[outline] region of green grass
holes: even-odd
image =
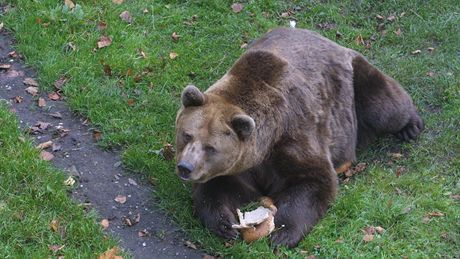
[[[433,1],[283,1],[262,0],[244,1],[245,7],[241,13],[231,12],[231,1],[128,1],[118,6],[109,1],[78,1],[82,11],[65,12],[62,2],[48,0],[40,1],[14,0],[12,12],[0,17],[7,27],[15,32],[18,50],[25,56],[28,64],[38,69],[40,84],[50,91],[53,82],[63,74],[70,78],[63,92],[75,112],[91,119],[92,123],[103,131],[101,147],[124,147],[123,161],[130,169],[156,179],[156,194],[160,199],[160,206],[172,216],[188,234],[189,238],[212,254],[238,257],[303,257],[309,255],[320,257],[354,257],[371,258],[394,257],[456,257],[460,252],[460,205],[450,195],[460,193],[460,66],[460,5],[455,0]],[[283,18],[280,14],[296,7],[302,8],[291,16],[297,20],[297,27],[315,30],[345,46],[361,51],[378,67],[401,82],[413,98],[426,122],[426,131],[416,143],[399,145],[404,158],[390,165],[389,150],[398,144],[386,138],[360,153],[359,159],[371,165],[349,183],[342,186],[336,201],[326,216],[295,250],[279,249],[274,253],[265,239],[250,246],[237,242],[230,248],[203,228],[191,214],[190,186],[180,182],[174,174],[174,163],[158,157],[155,152],[165,144],[173,142],[175,114],[179,106],[178,97],[182,88],[190,82],[204,90],[222,75],[243,51],[240,44],[255,39],[272,27],[288,25],[288,18]],[[361,229],[370,225],[383,227],[386,231],[368,243],[363,242]],[[385,22],[385,35],[378,31],[376,15],[388,16],[396,15],[395,22]],[[106,48],[95,50],[97,39],[102,35],[112,36],[113,44]],[[132,25],[121,21],[118,15],[127,9],[133,17]],[[433,218],[427,223],[422,222],[426,214],[435,211],[442,212],[445,216]],[[331,30],[318,30],[317,23],[334,23],[335,28]],[[358,35],[372,44],[369,49],[354,42]],[[407,171],[397,179],[395,175],[398,166],[404,166]],[[103,20],[108,25],[106,30],[97,30],[97,24]],[[109,65],[112,71],[111,77],[104,74],[103,64]],[[68,41],[76,46],[76,51],[64,51]],[[170,35],[174,32],[182,36],[178,42],[173,42]],[[171,51],[180,55],[172,61],[169,57]],[[140,48],[146,53],[147,58],[139,58]],[[394,33],[399,27],[403,33],[399,36]],[[417,55],[411,54],[416,48],[422,51]],[[434,77],[425,76],[428,71],[434,72]],[[127,104],[129,99],[135,99],[134,105]],[[336,40],[336,31],[343,35]],[[435,47],[431,54],[426,47]]]
[[[0,258],[40,258],[55,257],[63,255],[67,258],[94,258],[116,244],[113,240],[104,236],[101,228],[96,222],[96,218],[93,212],[89,215],[84,212],[84,207],[77,205],[68,195],[68,189],[64,184],[64,175],[54,169],[46,162],[39,159],[38,151],[29,140],[21,141],[22,137],[15,116],[9,112],[4,104],[0,103],[0,249]],[[60,250],[55,252],[51,251],[49,245],[65,246]],[[50,227],[53,220],[57,222],[57,232]]]

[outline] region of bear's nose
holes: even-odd
[[[194,170],[194,166],[190,163],[185,161],[180,161],[177,166],[179,174],[182,180],[189,180],[191,172]]]

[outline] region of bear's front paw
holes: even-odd
[[[273,245],[277,246],[282,245],[286,246],[290,248],[295,247],[299,242],[302,239],[303,235],[302,231],[296,227],[290,227],[284,226],[277,230],[276,230],[271,234],[270,239]]]
[[[200,219],[202,222],[210,231],[219,236],[226,239],[236,239],[239,233],[237,230],[232,228],[232,225],[237,224],[235,216],[230,210],[230,209],[225,207],[220,209],[201,211],[200,214]]]

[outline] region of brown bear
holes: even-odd
[[[336,193],[338,180],[334,169],[355,160],[355,151],[358,145],[366,144],[380,134],[390,133],[404,140],[416,139],[424,125],[410,97],[397,82],[374,67],[358,52],[341,46],[316,33],[307,30],[288,28],[280,28],[271,31],[252,44],[227,73],[204,92],[191,85],[185,88],[181,97],[182,106],[176,117],[177,172],[180,178],[193,183],[194,211],[201,222],[214,233],[228,239],[237,237],[238,233],[231,225],[236,224],[236,209],[263,196],[267,196],[273,199],[278,210],[275,219],[276,230],[271,234],[270,239],[274,245],[296,246],[325,213]]]

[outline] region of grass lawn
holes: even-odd
[[[156,194],[161,200],[160,206],[180,224],[191,240],[207,251],[217,255],[254,258],[286,257],[293,258],[314,255],[318,257],[361,257],[365,258],[402,257],[416,258],[457,257],[460,252],[460,203],[455,198],[460,192],[460,6],[456,0],[430,1],[284,1],[260,0],[243,1],[244,9],[238,13],[232,12],[231,1],[126,1],[119,5],[109,1],[79,1],[73,9],[64,6],[64,1],[46,0],[40,1],[12,0],[10,10],[0,18],[7,28],[15,32],[18,51],[25,56],[27,63],[38,70],[40,85],[52,89],[53,82],[64,75],[71,80],[64,86],[65,97],[75,112],[89,118],[104,133],[100,143],[104,148],[124,147],[124,164],[132,170],[149,176],[156,185]],[[191,214],[190,186],[180,182],[174,173],[174,162],[161,159],[156,153],[164,144],[174,142],[174,121],[182,88],[190,82],[204,90],[222,76],[244,50],[240,46],[256,38],[271,28],[288,25],[290,19],[297,19],[297,27],[312,29],[345,46],[361,51],[378,67],[399,81],[412,96],[426,122],[426,130],[415,144],[401,144],[388,138],[361,152],[358,159],[369,164],[366,170],[342,186],[336,201],[326,216],[300,244],[298,248],[272,250],[266,239],[249,246],[239,241],[230,246],[204,229]],[[363,229],[369,226],[381,226],[386,230],[369,242],[363,241]],[[112,39],[110,46],[98,49],[97,43],[102,35]],[[122,20],[119,16],[124,11],[130,11],[131,23]],[[389,151],[395,148],[404,156],[393,160]],[[18,226],[18,234],[35,228]],[[17,154],[17,163],[30,153]],[[1,128],[0,135],[7,136],[12,132]],[[178,40],[172,40],[173,32],[181,36]],[[5,159],[6,153],[1,153],[0,161]],[[54,212],[68,209],[57,207]],[[177,57],[171,59],[171,53],[176,53]],[[27,233],[18,236],[25,239]]]
[[[0,245],[0,258],[42,258],[64,256],[68,258],[94,258],[116,244],[113,240],[105,237],[100,227],[96,223],[96,217],[85,213],[83,208],[72,201],[68,196],[67,188],[63,183],[65,179],[63,174],[58,172],[37,156],[39,152],[29,140],[24,141],[18,128],[18,124],[14,115],[8,111],[7,107],[2,103],[0,107]]]

